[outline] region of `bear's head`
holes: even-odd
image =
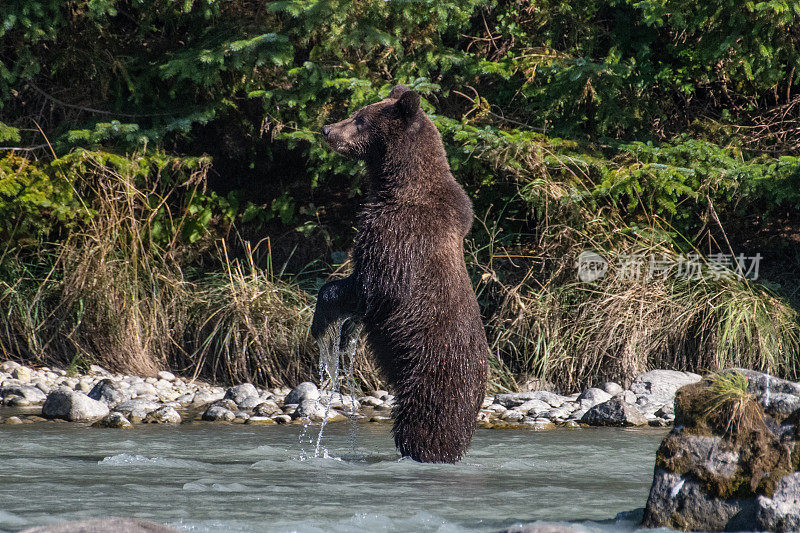
[[[420,96],[404,85],[396,85],[387,98],[379,102],[365,106],[354,113],[351,117],[336,123],[324,126],[322,132],[326,142],[336,152],[355,159],[366,160],[373,154],[385,154],[388,143],[395,142],[399,136],[419,130],[427,118],[420,108]]]

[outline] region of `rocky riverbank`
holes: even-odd
[[[283,424],[321,421],[326,415],[331,421],[345,420],[351,417],[370,422],[390,421],[394,398],[388,391],[377,390],[358,398],[321,391],[312,383],[303,383],[292,389],[287,388],[261,389],[247,383],[225,388],[176,376],[169,372],[159,372],[157,378],[114,374],[95,366],[85,375],[70,375],[63,368],[31,368],[12,361],[0,362],[0,423],[11,424],[50,420],[91,423],[95,426],[125,428],[140,423],[174,424],[193,421],[259,424]],[[654,370],[638,376],[627,389],[611,382],[569,396],[543,390],[486,396],[478,420],[480,427],[548,429],[559,426],[667,426],[674,420],[673,401],[677,388],[700,381],[700,375],[668,370]]]

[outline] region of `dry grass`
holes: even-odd
[[[204,256],[220,267],[218,271],[197,275],[187,268],[204,245],[185,245],[178,236],[188,214],[184,204],[169,201],[189,197],[204,184],[208,164],[181,170],[187,178],[175,186],[164,182],[159,165],[152,168],[144,157],[133,156],[110,161],[98,153],[84,152],[74,155],[75,192],[89,214],[85,223],[59,246],[39,245],[34,256],[8,257],[0,267],[0,357],[75,368],[98,364],[114,371],[151,375],[164,368],[224,383],[250,382],[263,386],[293,386],[302,381],[317,378],[318,351],[308,332],[315,300],[293,280],[256,267],[249,244],[244,242],[242,258],[230,258],[223,240],[205,245]],[[356,359],[356,379],[365,388],[380,387],[381,381],[362,344]],[[173,237],[165,241],[156,232],[166,219],[171,223]]]
[[[679,252],[666,222],[654,216],[632,228],[625,223],[616,205],[596,203],[584,186],[592,180],[590,169],[579,162],[562,160],[543,145],[524,151],[498,150],[477,154],[517,179],[519,194],[529,207],[536,234],[505,240],[493,224],[485,223],[475,240],[483,245],[468,247],[471,266],[480,277],[479,292],[483,301],[491,352],[491,385],[496,389],[514,389],[521,380],[535,379],[567,392],[610,379],[627,385],[637,374],[657,367],[702,372],[737,366],[751,368],[795,379],[800,377],[800,326],[796,310],[759,283],[735,276],[708,276],[692,279],[670,273],[647,276],[646,264],[637,279],[622,274],[620,258],[638,255],[678,261]],[[578,280],[576,264],[581,251],[594,251],[609,261],[609,270],[602,279],[587,283]]]
[[[47,264],[37,263],[29,256],[3,269],[7,279],[0,286],[0,308],[3,312],[2,326],[6,334],[0,345],[5,356],[16,356],[33,363],[78,364],[97,363],[110,369],[150,375],[165,365],[167,352],[172,348],[172,337],[164,333],[183,320],[185,309],[181,306],[184,283],[175,255],[177,248],[175,243],[160,249],[152,240],[151,222],[155,213],[168,199],[159,195],[159,172],[150,170],[143,158],[118,158],[115,165],[89,152],[74,153],[74,168],[79,169],[74,191],[88,215],[80,230],[71,233],[61,245],[44,245],[36,258]],[[204,165],[192,172],[190,178],[195,185],[203,180],[208,167]],[[147,183],[136,183],[143,175],[151,177]]]
[[[697,398],[697,408],[701,417],[706,420],[709,425],[725,436],[734,437],[751,433],[753,431],[764,430],[763,410],[756,400],[754,396],[748,393],[748,381],[747,377],[737,372],[723,372],[707,377],[708,386],[701,390]]]
[[[0,267],[0,356],[36,363],[80,366],[96,363],[118,371],[151,374],[164,367],[222,382],[250,381],[261,385],[284,386],[317,379],[319,353],[307,333],[315,302],[311,291],[304,290],[297,280],[257,268],[246,242],[238,258],[230,258],[224,245],[208,242],[203,254],[217,271],[198,274],[186,265],[195,264],[198,245],[184,245],[178,236],[187,214],[184,201],[203,186],[207,163],[183,170],[186,180],[166,183],[162,176],[169,166],[149,166],[139,155],[111,160],[90,151],[74,154],[76,194],[87,210],[87,221],[58,245],[42,245],[23,254],[5,256]],[[740,365],[795,379],[800,373],[797,313],[760,284],[737,278],[687,280],[675,276],[626,279],[614,267],[616,258],[634,253],[676,256],[676,247],[659,233],[659,220],[652,220],[647,232],[628,228],[610,207],[599,208],[583,201],[578,177],[565,162],[560,180],[550,176],[541,158],[550,157],[543,149],[526,152],[497,151],[498,166],[515,157],[514,175],[537,223],[537,234],[512,242],[503,241],[495,226],[484,224],[486,235],[468,249],[468,264],[481,279],[477,289],[485,314],[490,345],[490,390],[515,390],[523,380],[534,378],[566,391],[609,379],[627,383],[637,374],[655,367],[704,371]],[[611,263],[608,274],[599,281],[584,284],[576,279],[575,261],[582,250],[595,250]],[[363,388],[380,387],[381,379],[363,345],[357,354],[356,375]],[[158,238],[155,225],[169,219],[175,238]]]

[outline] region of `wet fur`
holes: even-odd
[[[463,259],[463,239],[471,227],[473,215],[470,201],[451,174],[439,132],[419,106],[419,96],[402,86],[395,87],[387,99],[362,108],[348,119],[326,127],[326,141],[338,153],[366,161],[370,193],[358,222],[358,233],[353,251],[354,273],[347,278],[329,283],[321,288],[311,332],[317,338],[333,320],[343,315],[355,315],[363,319],[368,343],[395,392],[394,440],[402,455],[424,462],[457,462],[469,446],[485,390],[487,344],[478,306]]]

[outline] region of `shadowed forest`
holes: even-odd
[[[223,382],[249,381],[264,386],[293,385],[316,376],[318,351],[308,332],[317,289],[329,278],[346,274],[358,207],[366,195],[362,166],[333,153],[322,142],[319,128],[387,95],[396,82],[414,88],[443,136],[452,170],[473,201],[476,219],[464,249],[490,342],[490,384],[494,390],[514,390],[535,379],[567,392],[608,379],[625,382],[650,367],[706,371],[741,365],[797,380],[800,370],[800,0],[689,2],[682,0],[403,1],[365,0],[3,0],[0,10],[0,357],[79,370],[95,363],[117,371],[149,374],[162,368]],[[586,282],[578,277],[581,252],[591,251],[608,265],[603,276]],[[376,387],[382,380],[362,349],[355,372],[362,385]],[[691,277],[678,269],[688,257],[697,268]],[[750,258],[747,271],[736,272],[740,257]],[[631,257],[642,268],[631,276]]]

